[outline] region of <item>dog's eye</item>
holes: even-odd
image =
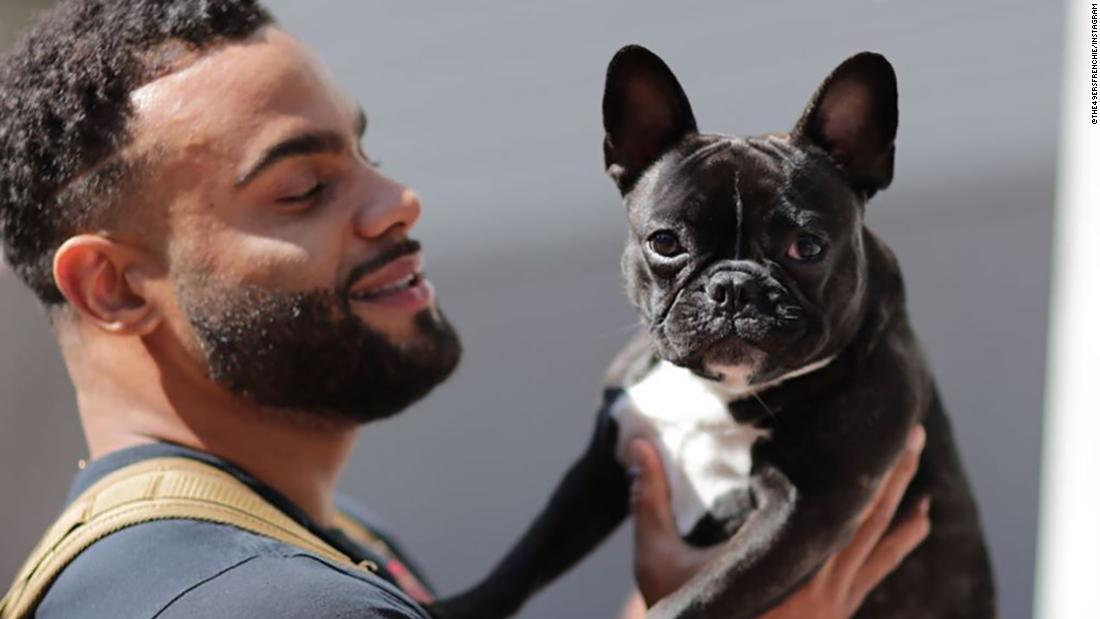
[[[822,258],[826,249],[826,244],[824,240],[812,234],[802,234],[796,240],[788,249],[786,255],[791,258],[799,261],[810,262],[816,261]]]
[[[651,249],[656,253],[664,257],[669,258],[679,255],[684,251],[676,235],[670,231],[662,230],[654,233],[650,236],[648,242]]]

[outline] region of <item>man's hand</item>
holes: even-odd
[[[851,541],[824,564],[814,577],[777,607],[764,615],[762,619],[821,619],[848,618],[854,614],[867,594],[880,582],[927,536],[929,529],[928,500],[921,501],[917,510],[886,535],[887,529],[906,489],[916,470],[925,437],[923,429],[918,426],[911,431],[906,449],[885,477],[860,518],[857,532]],[[631,496],[635,541],[635,577],[645,605],[634,601],[628,605],[630,616],[639,616],[638,611],[652,605],[684,584],[724,550],[722,545],[700,550],[687,544],[679,536],[671,510],[667,483],[660,458],[652,444],[639,438],[630,445],[636,475]]]

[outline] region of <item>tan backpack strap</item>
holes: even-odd
[[[393,558],[397,555],[384,540],[364,525],[357,519],[347,513],[338,510],[334,515],[334,525],[354,541],[373,550],[384,557]]]
[[[435,596],[415,573],[411,571],[396,552],[377,534],[356,518],[343,511],[337,511],[334,517],[334,525],[355,542],[371,549],[385,560],[387,569],[400,588],[415,601],[421,604],[432,604],[435,600]]]
[[[66,509],[46,533],[19,572],[10,590],[0,603],[0,619],[16,619],[30,616],[52,582],[64,568],[84,550],[107,535],[128,527],[155,520],[174,519],[197,520],[229,525],[297,547],[335,563],[374,571],[377,567],[369,562],[358,564],[276,508],[235,477],[215,467],[193,459],[173,457],[145,460],[113,472],[92,485]]]

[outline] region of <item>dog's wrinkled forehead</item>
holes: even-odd
[[[797,225],[818,215],[848,221],[854,213],[853,207],[860,203],[836,166],[822,153],[806,149],[796,144],[785,135],[770,135],[746,138],[701,134],[688,139],[667,153],[644,174],[626,197],[630,219],[635,226],[644,228],[648,220],[673,218],[680,219],[693,226],[721,223],[723,207],[728,206],[739,220],[766,217],[776,210]]]

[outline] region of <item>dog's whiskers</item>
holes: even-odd
[[[613,336],[619,335],[637,329],[642,326],[642,321],[638,321],[633,323],[607,330],[602,332],[596,336],[597,341]]]

